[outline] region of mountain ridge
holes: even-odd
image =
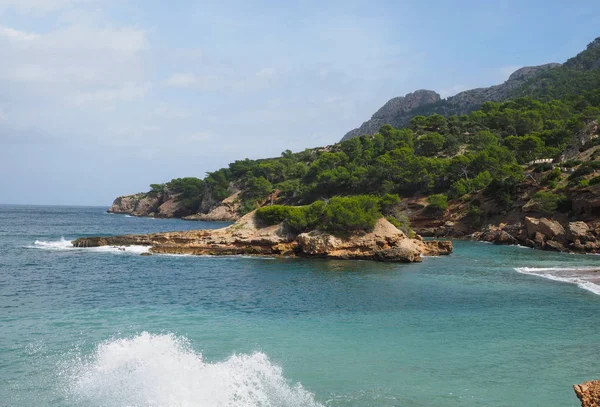
[[[366,134],[371,135],[377,133],[382,125],[388,124],[398,128],[407,126],[412,118],[419,115],[441,114],[443,116],[447,116],[459,114],[466,114],[478,109],[485,101],[498,102],[506,100],[511,97],[511,92],[539,74],[561,66],[561,63],[548,63],[544,65],[523,67],[513,72],[504,83],[487,87],[470,89],[444,99],[436,92],[432,90],[418,90],[401,97],[392,98],[387,102],[368,120],[359,127],[348,132],[340,141],[343,141]],[[421,103],[414,104],[414,97],[416,93],[429,95],[430,102],[426,100]],[[401,103],[407,101],[409,103]]]

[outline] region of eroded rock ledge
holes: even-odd
[[[600,407],[600,379],[595,381],[589,381],[582,384],[577,384],[573,386],[575,392],[577,396],[581,402],[582,407]]]
[[[423,241],[419,239],[411,239],[383,218],[379,219],[372,232],[356,234],[342,238],[320,231],[297,234],[292,231],[284,224],[265,227],[258,225],[253,212],[246,215],[233,225],[220,229],[157,233],[153,234],[79,238],[71,243],[76,247],[119,246],[141,245],[150,247],[150,253],[205,255],[249,255],[296,256],[341,259],[369,260],[395,262],[420,262],[422,255],[430,256],[447,255],[454,251],[451,241]]]

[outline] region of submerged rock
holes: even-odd
[[[589,381],[582,384],[577,384],[573,386],[575,392],[577,396],[581,402],[581,407],[600,407],[600,379],[595,381]]]
[[[451,254],[453,248],[451,241],[424,241],[409,238],[384,218],[379,219],[371,232],[355,233],[345,237],[335,236],[326,232],[317,230],[308,233],[296,234],[283,224],[264,227],[258,225],[253,212],[246,215],[233,225],[221,229],[158,233],[145,235],[126,235],[122,236],[81,238],[72,242],[75,247],[93,247],[109,245],[127,246],[132,245],[150,246],[149,253],[160,253],[206,255],[259,255],[316,257],[338,259],[355,259],[402,262],[421,262],[421,255],[434,256]]]

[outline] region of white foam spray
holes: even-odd
[[[65,240],[62,236],[61,239],[57,241],[44,241],[36,240],[33,245],[25,247],[29,248],[33,248],[49,250],[65,251],[82,250],[96,252],[125,253],[141,254],[149,251],[150,246],[131,245],[133,246],[105,246],[85,248],[77,248],[73,246],[70,240]]]
[[[600,296],[600,273],[597,272],[599,268],[597,267],[550,267],[544,268],[526,267],[514,268],[519,273],[541,277],[551,280],[567,283],[574,284],[583,289],[591,292]]]
[[[183,407],[193,406],[214,407],[316,407],[321,405],[315,401],[314,396],[299,384],[291,385],[284,377],[280,367],[270,362],[264,353],[234,355],[221,362],[211,363],[204,361],[201,354],[194,352],[187,340],[171,334],[155,335],[145,332],[132,338],[111,340],[99,345],[89,358],[76,358],[69,370],[67,389],[70,396],[78,405],[112,407],[130,406]]]

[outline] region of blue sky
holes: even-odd
[[[148,185],[184,176],[202,176],[237,159],[276,156],[286,149],[296,150],[334,143],[365,120],[390,98],[423,88],[436,90],[445,97],[466,89],[500,83],[519,67],[566,60],[580,51],[599,34],[600,4],[596,1],[317,1],[280,2],[256,1],[52,0],[0,0],[0,203],[107,205],[118,195],[148,190]]]

